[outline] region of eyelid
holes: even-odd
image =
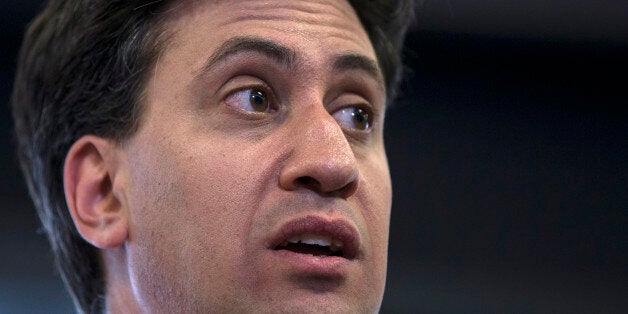
[[[386,97],[385,90],[380,89],[380,87],[370,76],[366,75],[355,74],[354,72],[348,72],[350,73],[340,75],[334,79],[333,85],[334,94],[339,95],[351,95],[359,100],[348,101],[352,103],[364,103],[371,108],[375,116],[380,116],[385,111],[386,101]]]
[[[351,132],[364,134],[365,133],[370,133],[375,125],[375,119],[376,117],[373,110],[372,106],[366,104],[354,103],[356,104],[351,104],[343,106],[331,112],[331,116],[336,119],[336,114],[348,109],[360,109],[364,111],[368,117],[367,118],[366,125],[367,125],[365,129],[358,128],[344,125],[337,120],[340,124],[341,128]],[[350,117],[353,118],[353,115]]]
[[[253,76],[246,75],[246,76],[235,77],[227,81],[221,88],[219,93],[221,102],[225,103],[228,98],[237,93],[250,89],[258,89],[264,92],[268,98],[269,106],[273,111],[277,111],[280,108],[278,99],[270,86],[262,80]],[[249,112],[253,114],[259,114],[263,112]]]
[[[336,92],[332,94],[333,100],[330,99],[330,104],[329,109],[332,114],[340,110],[352,107],[360,108],[364,110],[368,113],[370,119],[373,123],[379,118],[383,108],[378,108],[381,106],[373,103],[373,99],[367,93],[366,95],[359,90],[353,89],[345,88]]]

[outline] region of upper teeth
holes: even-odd
[[[311,245],[326,246],[330,248],[330,250],[335,251],[341,250],[343,247],[343,243],[340,241],[327,236],[314,235],[310,234],[300,234],[292,237],[286,241],[281,244],[281,246],[286,246],[290,243],[302,243]]]

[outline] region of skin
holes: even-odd
[[[70,156],[84,156],[95,150],[103,161],[98,182],[105,182],[110,195],[86,198],[79,187],[67,193],[73,216],[83,237],[102,249],[107,279],[107,305],[110,312],[172,313],[177,312],[343,312],[362,313],[378,311],[384,290],[391,196],[391,186],[383,140],[383,124],[386,99],[381,74],[359,66],[332,67],[340,55],[358,55],[369,60],[377,60],[371,44],[352,7],[345,1],[268,1],[262,5],[257,1],[192,1],[171,7],[165,27],[170,42],[159,56],[146,86],[140,129],[125,142],[113,144],[85,138],[95,149],[75,144]],[[334,275],[304,273],[275,257],[267,247],[267,239],[289,220],[306,216],[345,220],[358,232],[359,254]],[[270,42],[291,52],[291,63],[253,49],[216,58],[215,52],[232,40]],[[82,169],[97,162],[73,165],[71,157],[66,172],[66,187],[80,186]],[[264,91],[269,105],[262,113],[254,110],[248,97],[251,87]],[[370,127],[366,129],[342,109],[361,108],[370,114]]]

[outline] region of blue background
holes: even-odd
[[[505,0],[451,1],[423,1],[417,27],[408,37],[405,55],[412,73],[403,87],[403,101],[388,113],[386,137],[394,189],[388,281],[382,313],[628,313],[627,231],[628,219],[628,112],[626,105],[628,58],[628,1]],[[42,6],[41,1],[3,0],[0,24],[0,127],[0,313],[68,313],[74,309],[52,265],[49,249],[24,186],[13,149],[12,124],[8,107],[17,51],[26,24]]]

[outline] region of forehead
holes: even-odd
[[[169,35],[170,47],[181,47],[194,43],[199,46],[199,37],[208,39],[207,45],[201,49],[211,49],[232,37],[252,35],[276,41],[313,54],[317,51],[338,50],[334,48],[356,51],[376,60],[375,54],[368,36],[363,28],[357,15],[350,4],[343,0],[263,0],[207,1],[193,0],[191,1],[175,1],[166,9],[167,15],[164,26]]]

